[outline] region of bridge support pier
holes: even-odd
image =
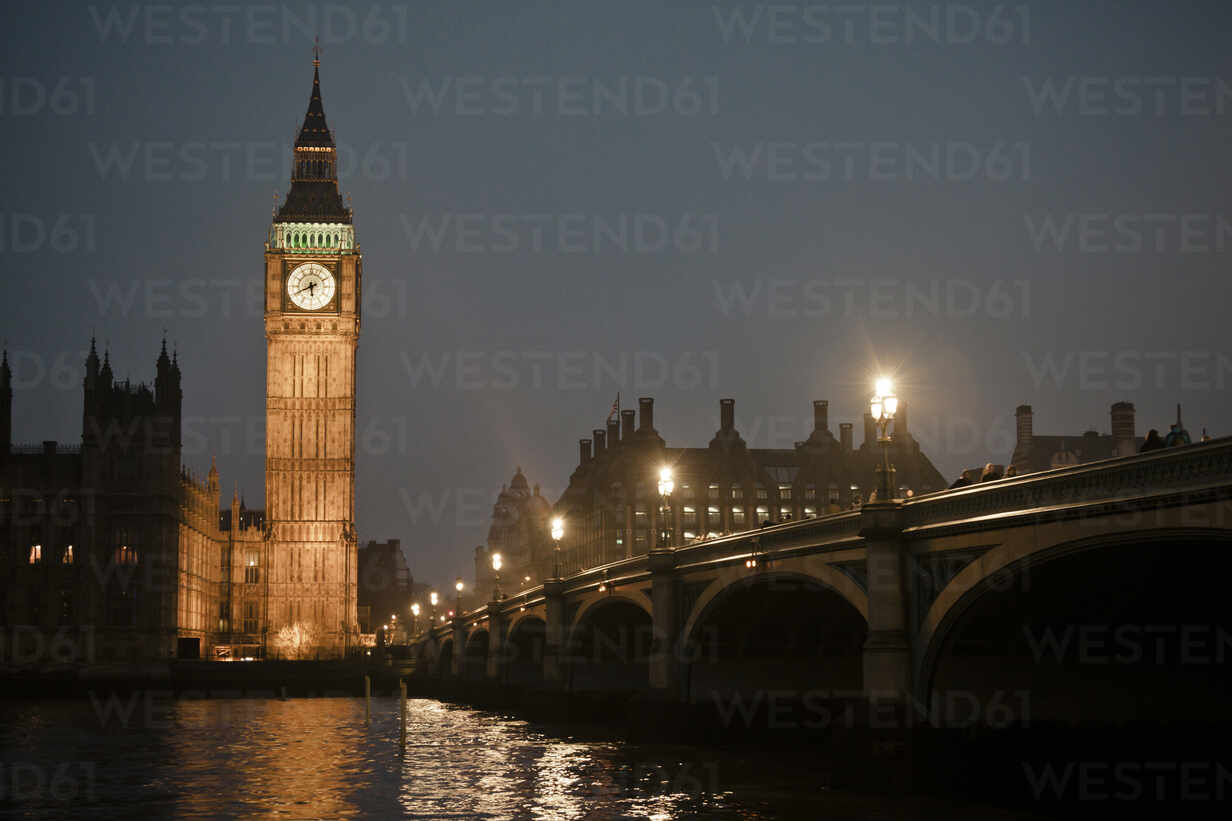
[[[499,601],[491,601],[487,606],[489,627],[488,634],[488,643],[485,672],[486,678],[492,680],[499,680],[503,679],[507,658],[507,653],[505,643],[505,619]]]
[[[461,675],[465,658],[467,636],[464,624],[459,614],[456,614],[451,623],[453,638],[453,653],[452,653],[450,674],[456,678]]]
[[[863,650],[863,676],[865,697],[875,701],[907,701],[912,691],[912,649],[907,630],[907,617],[909,605],[909,587],[907,583],[905,549],[901,539],[903,524],[903,509],[901,501],[871,502],[862,507],[862,534],[866,542],[868,593],[868,634]]]
[[[564,680],[565,606],[562,583],[558,578],[544,581],[545,611],[545,643],[543,657],[543,675],[545,683],[549,686],[559,686]]]
[[[654,549],[649,552],[648,565],[652,575],[652,624],[653,637],[649,661],[649,683],[652,690],[673,699],[679,696],[680,668],[679,657],[680,627],[677,623],[677,582],[675,578],[675,552],[670,549]]]

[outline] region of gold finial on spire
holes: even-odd
[[[320,51],[319,42],[319,35],[314,38],[314,46],[313,51],[314,57],[313,62],[314,68],[319,68],[319,55]]]

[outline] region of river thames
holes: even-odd
[[[110,700],[10,702],[0,707],[0,748],[3,754],[3,812],[7,817],[64,818],[206,817],[313,818],[671,819],[686,818],[749,819],[804,817],[842,819],[899,818],[1020,818],[1029,816],[978,807],[957,808],[946,800],[855,795],[827,789],[827,773],[762,754],[673,745],[637,745],[577,737],[507,716],[424,699],[408,700],[407,745],[400,753],[396,698],[373,698],[368,722],[362,698],[176,700],[137,696]]]

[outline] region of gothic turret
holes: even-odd
[[[165,428],[169,443],[177,447],[181,445],[181,424],[182,394],[180,374],[178,364],[174,364],[168,355],[165,337],[156,363],[155,402],[159,416],[165,421],[161,423]]]

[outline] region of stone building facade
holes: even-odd
[[[553,556],[550,534],[551,504],[541,493],[538,483],[531,488],[519,466],[509,484],[503,487],[495,502],[486,544],[476,548],[474,558],[475,586],[465,600],[473,606],[490,600],[496,589],[496,575],[492,565],[492,554],[500,552],[503,562],[501,577],[502,588],[521,589],[528,576],[535,584],[551,575]]]
[[[1113,404],[1110,409],[1110,434],[1102,434],[1093,430],[1071,435],[1040,435],[1035,433],[1033,411],[1031,405],[1020,405],[1016,410],[1016,444],[1010,459],[1010,465],[1015,473],[1022,474],[1137,453],[1144,440],[1136,435],[1135,407],[1131,402],[1121,401]]]
[[[566,574],[649,552],[662,530],[673,545],[757,528],[763,523],[810,517],[857,507],[869,499],[881,458],[873,417],[864,414],[862,443],[854,445],[852,423],[840,423],[837,438],[830,429],[826,399],[813,402],[814,427],[808,438],[789,449],[749,449],[735,426],[735,400],[719,400],[720,426],[706,447],[669,447],[655,427],[653,398],[641,398],[638,411],[625,410],[579,443],[579,461],[564,492],[551,509],[567,522],[561,545],[561,572]],[[510,502],[519,498],[514,487],[498,496],[488,545],[476,550],[476,577],[481,588],[490,582],[489,553],[500,549],[507,562],[501,577],[507,590],[529,575],[533,584],[552,575],[553,547],[549,533],[550,511],[536,504],[534,517],[526,517]],[[890,451],[899,488],[916,494],[944,489],[947,484],[910,434],[906,404],[901,402],[891,436]],[[661,517],[657,483],[662,466],[672,467],[675,487]],[[509,525],[511,509],[528,522],[511,545]]]

